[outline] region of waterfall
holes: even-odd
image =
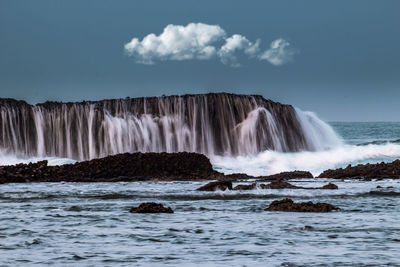
[[[0,99],[0,151],[18,156],[63,157],[80,160],[88,159],[126,152],[171,152],[186,151],[202,153],[211,156],[216,155],[229,156],[253,154],[268,150],[285,152],[322,150],[338,145],[341,141],[327,124],[317,118],[314,114],[303,112],[289,105],[285,105],[267,100],[260,96],[223,94],[214,94],[133,98],[71,103],[47,102],[32,106],[23,101],[8,99]]]

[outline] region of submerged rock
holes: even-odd
[[[137,207],[135,207],[131,208],[129,212],[134,213],[174,213],[172,209],[169,207],[165,207],[161,204],[152,202],[145,202],[147,203],[142,203]]]
[[[230,181],[214,181],[216,182],[211,182],[201,187],[196,189],[198,191],[215,191],[220,190],[224,191],[228,189],[228,190],[232,190],[232,182]]]
[[[273,201],[265,211],[275,211],[296,212],[330,212],[335,210],[339,210],[340,209],[330,204],[324,203],[314,203],[310,201],[308,202],[295,203],[292,199],[286,198],[287,199]]]

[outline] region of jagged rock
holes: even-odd
[[[326,189],[333,190],[338,189],[338,186],[332,183],[328,183],[327,185],[322,186],[322,189]]]
[[[340,209],[330,204],[324,203],[314,203],[310,201],[308,202],[294,203],[292,199],[286,198],[287,199],[273,201],[265,211],[275,211],[296,212],[330,212],[335,210],[339,210]]]
[[[257,186],[257,184],[255,183],[251,183],[253,184],[240,184],[234,187],[233,190],[252,190],[256,188]]]
[[[396,160],[388,164],[383,162],[375,164],[361,164],[354,166],[349,165],[345,168],[341,168],[333,170],[331,169],[325,171],[318,176],[318,178],[328,178],[341,179],[346,178],[363,179],[367,181],[374,179],[400,179],[400,160]]]
[[[228,190],[232,190],[232,182],[230,181],[214,181],[216,182],[211,182],[201,187],[196,189],[198,191],[213,191],[220,190],[224,191],[228,189]]]
[[[135,207],[131,208],[129,212],[134,213],[174,213],[172,209],[169,207],[165,207],[161,204],[152,202],[145,202],[147,203],[142,203],[137,207]]]

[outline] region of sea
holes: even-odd
[[[369,181],[316,179],[292,179],[294,185],[317,187],[332,182],[339,186],[339,190],[320,190],[284,189],[280,190],[258,189],[247,191],[231,191],[201,192],[194,190],[208,181],[163,182],[75,183],[48,183],[0,184],[0,266],[400,266],[400,180],[375,180]],[[254,175],[263,175],[292,170],[307,170],[318,176],[324,169],[343,167],[362,163],[387,162],[400,158],[400,122],[331,122],[330,124],[342,140],[342,144],[332,149],[313,152],[307,151],[288,153],[265,151],[256,155],[235,157],[213,157],[211,161],[215,169],[225,173],[242,172]],[[329,203],[339,207],[339,211],[328,213],[267,212],[263,210],[273,201],[291,197],[296,202],[312,201]],[[161,203],[173,209],[174,214],[139,214],[129,213],[130,208],[149,201]],[[39,160],[2,156],[0,162],[9,164]],[[71,159],[47,158],[51,164],[71,163]]]

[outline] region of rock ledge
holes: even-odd
[[[306,202],[294,203],[292,199],[286,198],[287,199],[273,201],[265,211],[274,211],[295,212],[330,212],[335,210],[339,210],[340,209],[330,204],[324,203],[314,203],[310,201]]]

